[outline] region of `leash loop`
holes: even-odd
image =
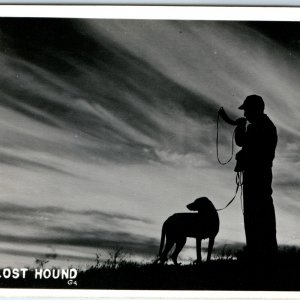
[[[237,172],[235,180],[236,182],[236,188],[235,193],[232,199],[228,202],[226,206],[220,209],[216,209],[217,211],[221,211],[226,209],[235,199],[238,193],[240,187],[241,187],[241,191],[240,196],[242,212],[244,213],[243,202],[243,191],[242,187],[243,183],[243,172]],[[223,162],[220,160],[219,155],[219,120],[220,116],[218,111],[217,122],[217,126],[216,145],[217,159],[219,163],[219,164],[224,165],[228,164],[232,159],[233,158],[234,150],[234,142],[235,130],[233,131],[231,145],[231,153],[230,157],[227,161]],[[232,125],[234,124],[229,123]]]
[[[234,151],[234,140],[235,130],[233,131],[231,145],[231,155],[229,159],[227,161],[223,162],[220,160],[219,155],[219,123],[219,119],[220,117],[218,112],[217,117],[217,129],[216,142],[216,146],[217,158],[218,162],[222,165],[226,165],[227,164],[232,160]]]

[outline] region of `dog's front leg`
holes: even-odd
[[[201,244],[202,240],[201,238],[196,238],[196,250],[197,260],[193,263],[198,264],[200,264],[202,261]]]
[[[214,241],[215,237],[210,237],[209,240],[208,248],[207,257],[207,261],[210,261],[211,257],[212,249],[213,249]]]

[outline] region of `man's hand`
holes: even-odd
[[[225,119],[227,115],[223,107],[222,107],[218,110],[218,114],[224,119],[224,115],[225,117]]]
[[[221,107],[218,111],[219,116],[227,123],[233,126],[235,126],[238,124],[228,116],[223,107]]]

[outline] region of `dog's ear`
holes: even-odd
[[[197,202],[195,201],[202,203],[206,203],[211,201],[206,197],[199,197],[201,198],[198,198],[194,201]]]
[[[211,201],[206,197],[201,197],[199,198],[198,198],[193,202],[187,205],[187,208],[190,210],[196,211],[205,210],[212,205]]]
[[[190,210],[195,211],[199,211],[203,209],[205,210],[206,208],[207,207],[211,205],[211,201],[206,197],[200,197],[196,199],[195,200],[195,201],[187,205],[187,208]]]

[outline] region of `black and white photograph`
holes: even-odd
[[[300,291],[300,192],[300,121],[300,23],[283,21],[238,21],[42,18],[1,18],[0,25],[0,288],[88,289],[97,290]]]

